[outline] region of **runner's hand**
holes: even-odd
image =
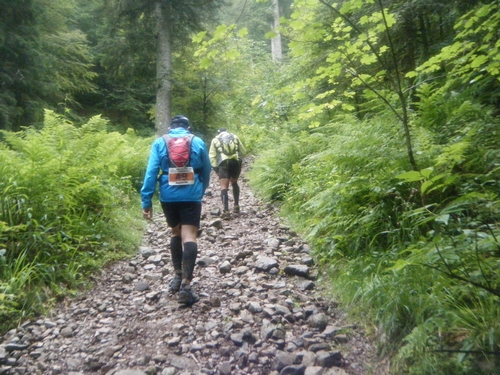
[[[146,208],[142,210],[143,216],[143,218],[149,221],[152,221],[153,217],[153,210],[151,206],[150,208]]]

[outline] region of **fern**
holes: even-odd
[[[36,295],[44,290],[61,293],[66,289],[76,288],[84,280],[84,276],[101,264],[111,259],[123,256],[135,246],[140,238],[142,225],[134,224],[139,218],[129,213],[130,208],[138,210],[138,200],[131,200],[146,165],[150,139],[140,140],[130,132],[124,135],[106,132],[107,121],[97,116],[81,127],[77,127],[53,112],[46,111],[44,125],[39,131],[31,128],[19,133],[3,132],[5,142],[0,149],[3,173],[0,178],[0,249],[5,249],[4,259],[7,265],[0,276],[0,293],[16,296],[14,300],[4,298],[5,303],[9,303],[9,311],[14,314],[13,306],[22,309],[24,305],[30,311],[36,310]],[[12,280],[11,292],[7,293],[5,280]],[[30,290],[28,294],[16,293],[16,289],[23,288]],[[21,261],[22,267],[14,269],[10,266]]]

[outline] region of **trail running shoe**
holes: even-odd
[[[240,213],[240,209],[239,205],[235,205],[233,211],[235,213]]]
[[[221,218],[225,220],[229,220],[231,217],[230,212],[228,211],[224,211],[221,216]]]
[[[199,296],[192,292],[190,288],[189,289],[185,288],[182,288],[179,292],[178,297],[178,303],[183,304],[188,306],[192,305],[200,300]]]
[[[169,284],[170,290],[174,293],[178,292],[180,289],[180,288],[182,281],[182,276],[177,274],[176,274]]]

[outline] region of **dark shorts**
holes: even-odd
[[[241,171],[241,162],[240,160],[232,159],[227,159],[223,161],[222,161],[219,166],[219,178],[222,179],[232,178],[235,179],[239,178]]]
[[[168,226],[172,228],[180,224],[183,225],[191,225],[200,228],[200,220],[202,208],[201,202],[161,202],[162,207]]]

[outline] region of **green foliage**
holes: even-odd
[[[338,108],[348,111],[359,110],[355,100],[361,98],[355,94],[367,90],[373,92],[399,116],[402,108],[396,109],[386,96],[392,92],[400,90],[397,74],[393,74],[389,63],[391,47],[385,37],[395,23],[395,16],[386,9],[379,9],[373,6],[374,1],[347,1],[340,6],[336,4],[330,5],[325,2],[319,6],[306,1],[299,1],[295,6],[296,11],[292,15],[292,19],[288,24],[290,33],[301,36],[300,41],[290,43],[291,53],[297,57],[317,53],[322,60],[321,64],[314,69],[312,74],[301,82],[294,82],[297,90],[311,89],[315,91],[320,87],[325,87],[318,92],[314,99],[301,114],[301,118],[305,120],[313,118],[322,112]],[[321,51],[304,47],[305,40]],[[367,7],[372,11],[369,15],[366,11]]]
[[[499,212],[498,139],[487,136],[499,132],[498,120],[488,116],[489,112],[475,102],[452,101],[439,107],[424,98],[420,106],[422,117],[431,116],[432,110],[443,113],[437,124],[416,131],[418,148],[428,154],[420,159],[427,167],[419,171],[409,171],[392,119],[385,116],[362,122],[346,117],[322,126],[274,139],[273,148],[264,152],[255,162],[251,175],[252,185],[267,199],[279,199],[282,203],[282,211],[296,229],[307,237],[314,249],[318,262],[328,273],[337,296],[362,320],[369,319],[380,345],[381,353],[394,357],[394,373],[425,374],[430,373],[485,374],[497,365],[494,354],[499,350],[498,314],[500,282],[498,275],[500,249],[498,227]],[[443,132],[454,135],[445,139]]]
[[[367,244],[382,250],[392,247],[394,242],[398,243],[407,236],[412,236],[402,221],[401,214],[406,206],[411,206],[414,199],[411,190],[401,189],[391,177],[397,171],[406,166],[401,160],[404,150],[398,147],[398,140],[390,119],[386,118],[374,123],[361,123],[353,119],[346,118],[341,122],[337,122],[315,129],[309,140],[322,147],[303,159],[294,176],[294,184],[289,191],[284,208],[293,212],[300,213],[295,220],[306,224],[305,236],[323,249],[320,258],[328,259],[334,252],[340,252],[347,256],[354,256],[365,251]]]
[[[287,136],[281,138],[275,133],[268,132],[266,135],[271,142],[278,143],[277,147],[269,150],[258,156],[249,174],[252,187],[264,197],[269,200],[285,200],[291,187],[295,185],[296,174],[299,168],[299,163],[308,155],[318,149],[321,142],[320,138],[311,139],[314,137],[308,138],[306,134],[301,134],[294,138]]]
[[[77,97],[81,107],[71,113],[75,117],[79,115],[87,118],[96,114],[101,114],[110,120],[110,124],[114,129],[124,133],[129,127],[144,134],[154,127],[154,120],[155,72],[155,22],[154,17],[144,16],[134,22],[129,19],[118,19],[120,14],[114,6],[114,2],[97,0],[85,1],[78,0],[78,10],[75,16],[78,27],[85,33],[89,41],[94,65],[93,69],[98,75],[94,82],[96,89],[92,92],[79,93]]]
[[[451,43],[447,43],[439,52],[427,60],[414,71],[407,74],[408,77],[416,77],[416,85],[424,85],[428,82],[435,81],[438,82],[420,90],[429,92],[432,88],[433,95],[426,95],[429,100],[432,96],[436,110],[442,105],[441,109],[436,111],[439,117],[427,119],[434,124],[438,124],[448,108],[456,108],[455,101],[461,100],[464,106],[463,111],[469,110],[471,123],[483,118],[483,114],[478,111],[477,104],[472,104],[476,101],[481,104],[494,106],[498,108],[499,98],[499,84],[500,68],[498,56],[499,41],[498,36],[498,31],[500,27],[499,4],[494,1],[489,4],[477,6],[461,17],[455,24],[456,35]],[[443,137],[449,136],[446,132]]]
[[[46,111],[44,126],[39,130],[30,129],[17,133],[2,132],[4,142],[0,148],[2,171],[0,179],[0,260],[5,266],[0,269],[0,294],[2,300],[0,313],[5,315],[5,322],[20,318],[20,314],[30,314],[42,307],[37,303],[50,297],[49,290],[56,295],[75,288],[85,281],[85,276],[107,261],[121,257],[134,249],[139,240],[142,228],[136,215],[130,215],[129,209],[140,209],[132,198],[136,194],[146,161],[150,140],[140,140],[131,132],[124,135],[106,132],[107,121],[95,116],[79,129],[53,112]]]
[[[255,114],[250,112],[252,108],[252,101],[263,92],[263,84],[270,86],[269,82],[263,83],[264,79],[272,80],[275,67],[271,65],[270,57],[260,44],[249,39],[245,28],[238,29],[235,25],[220,25],[211,33],[204,32],[197,34],[193,39],[195,49],[196,65],[191,67],[191,71],[196,73],[198,82],[189,86],[196,87],[197,107],[203,108],[203,120],[208,130],[215,130],[223,126],[254,139],[247,142],[244,135],[241,140],[247,145],[255,142],[255,134],[261,134],[255,118]]]
[[[333,5],[330,13],[319,7],[319,3],[331,8],[326,2],[297,1],[283,33],[290,37],[291,65],[278,68],[283,81],[267,81],[253,101],[252,115],[258,125],[279,129],[279,137],[266,135],[273,145],[258,144],[262,148],[250,174],[252,186],[267,200],[281,202],[283,215],[311,242],[316,257],[336,295],[350,311],[367,324],[380,344],[380,352],[392,358],[394,374],[475,374],[498,373],[499,334],[499,258],[499,158],[498,83],[495,67],[497,43],[497,2],[471,10],[471,4],[457,3],[391,2],[383,12],[371,1],[351,1]],[[406,120],[420,168],[410,167],[405,159],[405,148],[399,128]],[[450,43],[441,31],[450,32],[453,20],[465,11],[470,12],[457,23],[456,39]],[[424,61],[436,50],[441,52],[417,69],[418,75],[402,76],[420,60]],[[423,39],[418,47],[409,37],[418,33]],[[347,117],[344,112],[354,112],[358,119]],[[405,54],[414,61],[398,61]],[[410,97],[414,101],[409,107],[404,102]],[[405,43],[401,35],[402,29],[408,36]]]
[[[50,2],[35,0],[21,4],[12,1],[2,2],[2,15],[0,25],[2,37],[0,41],[0,53],[2,84],[0,92],[0,106],[2,114],[0,118],[0,129],[9,129],[18,130],[24,125],[33,125],[43,121],[43,108],[51,108],[57,110],[76,108],[75,94],[92,92],[95,87],[91,80],[97,76],[91,69],[93,65],[85,34],[74,28],[73,18],[76,8],[74,1],[55,0]]]
[[[259,0],[255,1],[241,0],[232,0],[231,2],[227,2],[220,12],[220,22],[227,24],[237,24],[238,28],[246,28],[249,34],[249,38],[255,42],[262,43],[266,40],[266,35],[270,30],[270,24],[273,20],[273,8],[270,0]],[[280,16],[289,18],[292,0],[279,0],[280,10]],[[267,40],[264,45],[269,53],[270,51],[270,42]]]
[[[448,75],[451,86],[459,84],[464,85],[474,84],[488,77],[498,77],[500,73],[498,30],[500,26],[500,10],[498,2],[494,2],[478,7],[463,15],[455,25],[457,32],[453,43],[442,48],[439,54],[432,57],[417,69],[417,73],[429,74],[443,69]],[[444,85],[443,90],[449,90],[451,87]],[[411,72],[409,76],[415,76],[416,72]]]

